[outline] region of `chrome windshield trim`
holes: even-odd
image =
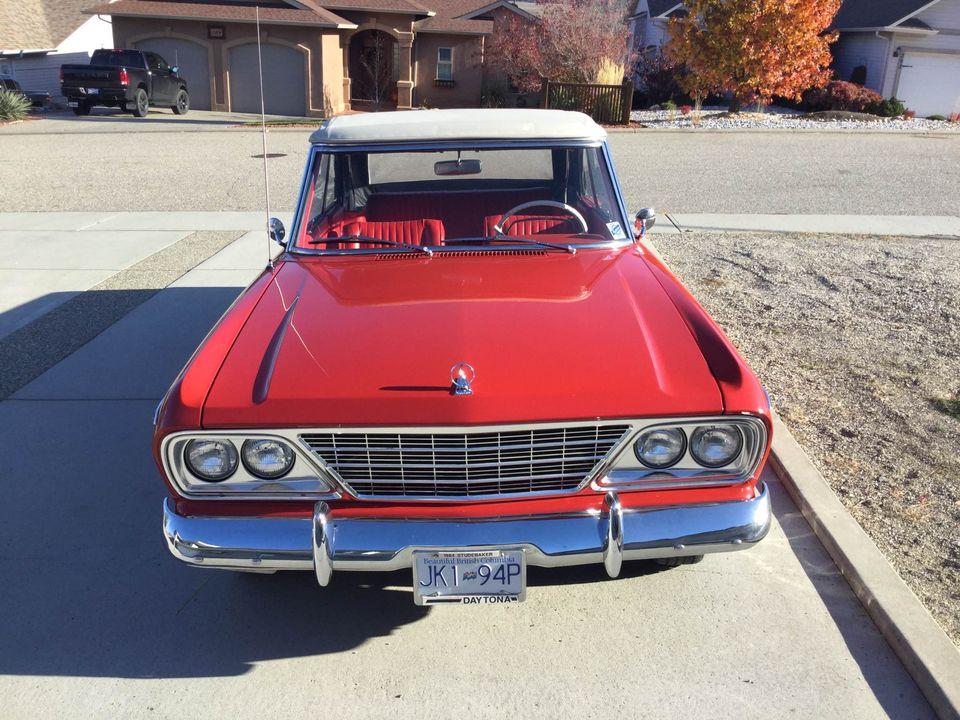
[[[450,246],[437,246],[432,248],[433,255],[449,255],[464,254],[468,252],[485,251],[502,252],[506,254],[511,252],[537,250],[562,254],[569,254],[565,249],[548,247],[535,242],[520,244],[492,244],[488,243]],[[421,253],[414,254],[407,250],[399,248],[368,248],[324,250],[300,248],[292,248],[287,250],[291,255],[310,256],[356,256],[394,254],[407,256],[427,261],[430,257]],[[601,243],[571,243],[577,251],[586,250],[620,249],[632,245],[632,241],[609,241]]]

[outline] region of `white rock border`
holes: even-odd
[[[786,130],[879,131],[928,132],[933,131],[960,132],[960,122],[939,121],[922,118],[907,119],[903,118],[878,118],[872,121],[852,120],[818,120],[807,118],[804,113],[771,105],[761,114],[745,110],[740,117],[727,115],[725,108],[706,107],[701,111],[701,124],[694,126],[692,114],[684,115],[678,109],[674,111],[658,110],[635,110],[631,112],[631,121],[645,125],[649,129],[756,130]]]

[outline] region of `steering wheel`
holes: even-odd
[[[507,220],[521,211],[533,207],[539,206],[557,208],[562,210],[581,225],[583,233],[589,233],[589,228],[587,222],[581,214],[573,207],[565,203],[551,200],[535,200],[518,205],[512,208],[502,215],[501,219],[493,228],[495,234],[500,235],[504,235],[504,229]]]

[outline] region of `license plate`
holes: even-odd
[[[68,101],[68,107],[74,108],[79,107],[79,102],[75,101]]]
[[[525,600],[525,588],[526,574],[524,551],[518,548],[500,548],[492,550],[462,551],[414,551],[413,577],[414,597],[416,605],[447,603],[478,604],[497,604],[519,602]]]
[[[87,88],[87,90],[86,91],[88,95],[98,95],[100,91],[99,88]]]

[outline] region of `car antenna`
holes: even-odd
[[[261,131],[264,185],[266,209],[265,226],[268,252],[267,253],[268,258],[267,269],[273,269],[272,247],[270,233],[270,194],[266,138],[265,111],[262,64],[260,19],[259,14],[259,5],[255,6],[256,14],[256,26],[258,61],[259,86],[261,110]]]

